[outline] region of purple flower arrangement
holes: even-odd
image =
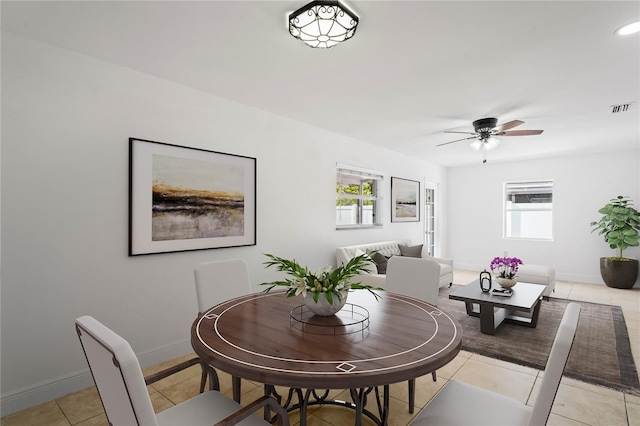
[[[497,271],[497,278],[505,278],[512,279],[515,277],[518,270],[518,265],[524,264],[519,258],[513,257],[495,257],[490,264],[490,269],[493,271]]]

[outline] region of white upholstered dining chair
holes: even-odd
[[[415,298],[437,306],[439,290],[440,270],[440,264],[434,260],[423,258],[419,258],[400,256],[393,256],[388,259],[385,284],[385,290],[401,294]],[[415,406],[415,379],[409,379],[408,387],[409,412],[413,414]],[[432,371],[432,379],[436,381],[437,377],[436,372]]]
[[[574,339],[580,311],[580,304],[572,302],[568,304],[555,337],[544,372],[540,387],[533,406],[529,406],[521,402],[503,395],[455,380],[450,380],[425,408],[418,415],[410,425],[414,426],[427,425],[507,425],[511,426],[522,425],[530,425],[541,426],[545,425],[548,419]]]
[[[244,407],[217,391],[205,392],[156,414],[147,390],[147,386],[168,376],[198,363],[199,359],[195,358],[145,378],[142,373],[137,357],[126,340],[92,317],[84,316],[76,319],[76,329],[107,417],[109,424],[114,426],[147,425],[222,425],[264,426],[269,424],[253,413],[266,406],[275,411],[279,425],[289,426],[287,413],[274,398],[264,396]]]
[[[195,286],[199,313],[203,313],[208,309],[218,304],[247,294],[251,292],[251,285],[248,267],[244,259],[230,259],[226,260],[212,261],[200,263],[194,270]],[[204,391],[207,375],[210,377],[210,389],[220,390],[217,381],[217,375],[212,367],[201,362],[202,370],[200,393]],[[240,402],[240,379],[232,376],[234,401]]]

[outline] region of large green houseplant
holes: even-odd
[[[599,235],[604,235],[604,239],[609,245],[611,249],[617,250],[617,256],[600,258],[601,275],[607,286],[618,288],[630,288],[634,286],[638,276],[638,260],[623,257],[623,251],[629,247],[634,247],[640,245],[640,212],[632,207],[633,203],[629,197],[619,196],[597,211],[603,215],[599,221],[591,222],[592,232],[599,230]]]

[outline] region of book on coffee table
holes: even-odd
[[[493,289],[491,292],[492,296],[493,295],[504,297],[508,297],[512,295],[513,294],[513,290],[512,289],[502,288],[500,289]]]

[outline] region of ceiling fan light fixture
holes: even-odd
[[[640,21],[636,21],[623,26],[617,30],[616,29],[615,34],[622,36],[630,35],[635,33],[640,32]]]
[[[483,147],[484,144],[483,143],[480,139],[475,139],[470,145],[470,147],[477,151],[480,151]]]
[[[488,151],[492,150],[498,146],[500,142],[497,138],[491,137],[483,139],[477,139],[473,141],[470,145],[474,150],[479,151],[483,150]]]
[[[302,41],[309,46],[315,48],[330,48],[353,37],[355,33],[359,20],[358,16],[348,8],[341,1],[323,0],[317,0],[311,2],[288,15],[287,19],[290,33],[293,37]]]
[[[500,143],[501,142],[497,139],[493,137],[489,137],[489,138],[483,141],[485,145],[485,150],[492,150],[497,147]]]

